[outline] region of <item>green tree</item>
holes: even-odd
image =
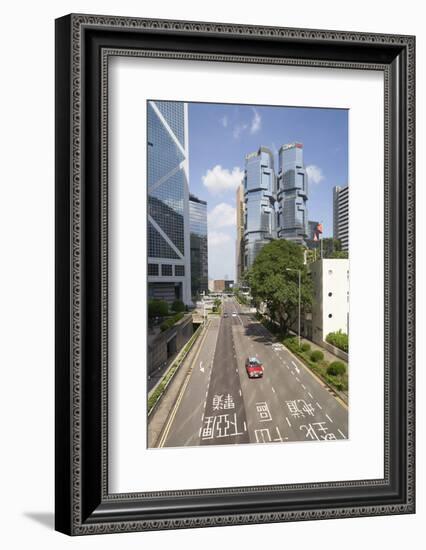
[[[180,300],[175,300],[172,305],[172,307],[173,311],[177,312],[181,312],[185,311],[185,304]]]
[[[301,271],[301,301],[302,311],[310,311],[312,300],[312,281],[304,263],[304,249],[299,245],[293,242],[280,239],[269,243],[262,248],[248,274],[249,283],[253,299],[258,306],[261,302],[266,304],[271,318],[278,322],[282,332],[287,333],[292,324],[296,322],[298,314],[298,296],[299,290],[297,269]]]
[[[149,318],[158,317],[163,317],[169,314],[169,310],[167,302],[161,300],[155,299],[148,301],[148,316]]]

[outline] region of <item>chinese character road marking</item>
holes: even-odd
[[[258,429],[255,430],[256,443],[266,443],[279,441],[282,442],[283,440],[278,427],[276,425],[275,430],[277,435],[278,436],[274,437],[274,433],[272,431],[272,436],[270,431],[268,428]]]
[[[311,403],[308,403],[304,400],[292,400],[290,401],[286,401],[287,406],[290,413],[292,417],[297,418],[303,418],[307,415],[314,416],[314,408]]]
[[[234,403],[232,395],[228,393],[227,395],[219,394],[214,395],[212,404],[213,406],[213,411],[226,409],[224,410],[234,409],[235,407],[235,403]]]
[[[260,420],[260,422],[272,421],[272,417],[267,404],[266,402],[259,402],[257,403],[256,404],[256,409],[259,414]]]
[[[204,425],[201,434],[201,439],[206,439],[221,438],[242,435],[243,431],[238,431],[237,419],[236,412],[232,415],[226,414],[222,414],[214,416],[208,416],[204,417]]]
[[[305,425],[301,425],[299,429],[301,430],[305,430],[305,437],[306,439],[310,438],[312,440],[336,440],[336,437],[334,433],[328,433],[328,429],[325,424],[325,422],[316,422],[311,424]]]

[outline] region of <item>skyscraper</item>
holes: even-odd
[[[208,248],[207,225],[207,202],[202,200],[191,194],[190,193],[189,198],[190,239],[191,271],[191,290],[192,298],[196,299],[203,293],[208,293]]]
[[[274,200],[276,184],[273,156],[272,152],[265,147],[261,146],[258,151],[247,155],[245,161],[244,188],[245,213],[244,232],[245,246],[244,269],[248,269],[252,266],[256,256],[263,246],[275,237],[275,221]]]
[[[342,250],[348,251],[349,247],[349,186],[344,187],[336,186],[333,189],[333,238],[340,240]]]
[[[277,226],[277,232],[278,238],[282,238],[294,241],[300,244],[304,244],[308,234],[308,214],[307,210],[308,190],[308,177],[304,166],[303,155],[303,144],[299,143],[294,143],[281,146],[278,157],[277,201],[278,205]]]
[[[191,304],[190,243],[189,211],[188,150],[188,105],[182,102],[149,101],[147,109],[148,131],[148,160],[148,295],[150,299],[157,298],[172,302],[177,298],[187,304]]]
[[[244,220],[245,214],[244,191],[244,186],[242,182],[237,188],[236,195],[236,282],[240,284],[244,270]]]

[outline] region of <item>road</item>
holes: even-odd
[[[157,445],[163,447],[253,443],[336,440],[348,438],[348,410],[346,405],[339,399],[293,355],[284,346],[276,343],[267,329],[254,319],[253,315],[245,314],[234,298],[225,298],[222,311],[228,315],[211,319],[198,352],[193,359],[189,372]],[[249,380],[245,368],[245,361],[248,356],[257,356],[265,366],[263,378]]]

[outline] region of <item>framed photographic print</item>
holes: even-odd
[[[56,530],[73,535],[414,513],[414,328],[415,38],[405,36],[72,14],[56,20]]]

